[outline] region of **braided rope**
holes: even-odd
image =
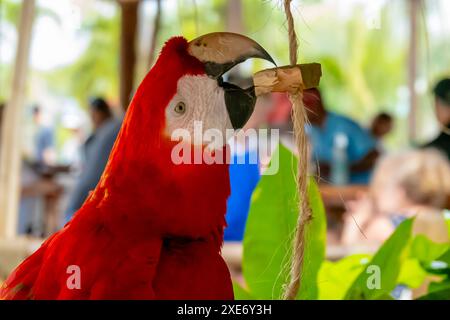
[[[299,197],[299,216],[293,244],[293,253],[291,263],[290,278],[289,283],[285,284],[284,299],[291,300],[296,298],[300,289],[301,283],[301,276],[304,262],[305,240],[305,226],[311,220],[312,215],[308,200],[307,186],[308,180],[308,143],[305,130],[305,124],[308,122],[305,108],[302,99],[302,90],[288,96],[292,104],[292,116],[294,127],[294,134],[299,157],[297,180],[297,189]],[[294,22],[290,7],[292,0],[284,0],[284,8],[288,25],[289,49],[290,65],[296,65],[297,61],[298,43],[294,26]]]

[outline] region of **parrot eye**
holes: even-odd
[[[180,102],[177,103],[174,109],[175,112],[181,115],[182,113],[183,115],[186,111],[186,107],[185,103],[180,101]]]

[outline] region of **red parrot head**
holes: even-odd
[[[91,199],[101,202],[112,195],[119,195],[121,204],[114,206],[140,212],[151,212],[160,206],[176,219],[182,215],[186,217],[196,217],[201,221],[198,225],[211,225],[208,217],[201,215],[211,211],[219,212],[222,220],[229,192],[228,169],[223,165],[176,165],[172,159],[174,147],[178,142],[172,141],[171,137],[175,130],[183,129],[193,137],[195,123],[201,123],[203,132],[210,129],[220,132],[225,138],[227,129],[241,128],[246,122],[253,111],[256,99],[253,88],[243,89],[223,81],[222,75],[236,65],[252,57],[261,58],[273,62],[268,53],[256,42],[239,34],[219,32],[205,35],[189,42],[182,37],[174,37],[167,41],[162,50],[156,63],[141,83],[128,109],[120,132],[101,180]],[[193,149],[205,147],[193,144]],[[209,202],[218,199],[215,204]]]
[[[156,158],[155,151],[168,145],[173,146],[170,139],[175,129],[185,129],[193,139],[195,122],[200,123],[203,131],[212,129],[220,132],[227,139],[226,129],[239,129],[247,122],[253,111],[256,99],[253,87],[245,89],[223,81],[222,75],[236,65],[252,57],[265,59],[274,63],[269,54],[256,42],[242,35],[233,33],[217,32],[199,37],[189,42],[182,37],[174,37],[167,41],[156,63],[141,83],[128,109],[124,124],[116,144],[116,161],[126,166],[126,163],[148,161],[153,162]]]

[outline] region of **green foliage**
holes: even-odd
[[[443,263],[442,266],[441,270],[445,271],[445,275],[446,273],[450,278],[450,249],[446,251],[439,257],[435,260]],[[443,266],[445,265],[445,267]]]
[[[432,291],[430,292],[426,295],[419,298],[418,300],[450,300],[450,284],[449,282],[448,286],[440,290]]]
[[[409,289],[419,288],[430,275],[446,275],[444,279],[439,282],[432,282],[428,289],[428,294],[420,298],[421,300],[432,299],[448,299],[450,287],[450,256],[449,243],[436,243],[421,235],[412,236],[412,230],[413,218],[403,222],[382,246],[368,263],[368,255],[354,255],[346,257],[336,262],[324,262],[319,273],[319,280],[320,299],[391,299],[390,292],[398,285],[406,285]],[[367,269],[371,266],[378,266],[380,273],[380,289],[372,288],[368,285],[372,273]]]
[[[450,250],[448,250],[439,257],[432,261],[424,267],[428,273],[436,275],[444,276],[443,282],[434,282],[430,284],[429,291],[434,291],[443,287],[441,286],[447,287],[450,282]]]
[[[295,176],[296,176],[297,160],[293,154],[280,144],[273,159],[279,156],[279,171],[274,175],[263,175],[253,195],[250,211],[246,226],[244,241],[243,274],[251,295],[259,299],[281,298],[282,287],[289,279],[289,259],[291,255],[292,238],[294,234],[298,217],[298,211]],[[306,299],[315,299],[318,295],[316,277],[325,253],[325,240],[326,228],[324,210],[316,183],[311,179],[309,183],[309,199],[313,212],[313,219],[307,226],[306,232],[307,244],[305,250],[303,275],[301,285],[302,289],[299,298]]]
[[[405,285],[411,288],[418,288],[423,282],[427,276],[427,272],[423,268],[420,263],[418,259],[414,258],[407,258],[401,265],[400,273],[398,277],[397,283]]]
[[[364,123],[368,123],[372,115],[381,110],[393,112],[398,118],[393,134],[388,141],[391,146],[406,144],[407,114],[407,100],[400,94],[406,85],[406,67],[408,47],[408,28],[399,28],[408,18],[405,2],[386,2],[380,12],[380,29],[368,27],[366,14],[367,4],[337,5],[337,1],[304,0],[292,4],[299,41],[299,62],[321,62],[323,69],[321,86],[328,107],[332,110],[346,114]],[[111,6],[116,13],[111,17],[94,10],[92,4],[83,4],[83,32],[90,36],[90,43],[74,64],[50,72],[38,73],[32,70],[33,82],[40,83],[44,79],[50,94],[73,96],[84,106],[89,95],[102,94],[113,100],[118,100],[118,86],[119,30],[120,26],[119,7],[114,1],[102,1],[102,5]],[[201,34],[234,27],[233,21],[239,21],[239,17],[228,16],[229,1],[222,0],[200,1],[188,1],[178,0],[174,2],[164,1],[157,52],[169,37],[180,34],[190,39]],[[286,23],[281,1],[273,0],[242,0],[242,32],[252,37],[268,49],[279,65],[288,64],[288,51]],[[443,29],[441,37],[431,33],[432,37],[427,38],[425,30],[420,35],[420,42],[423,46],[419,53],[418,76],[430,84],[449,73],[448,53],[450,39]],[[419,98],[421,107],[418,111],[425,132],[434,118],[429,97],[429,90],[423,90]],[[21,0],[2,0],[2,20],[14,25],[18,22]],[[0,99],[6,99],[11,78],[11,63],[0,66]],[[441,0],[430,6],[424,6],[423,18],[426,22],[437,17],[445,0]],[[258,59],[252,59],[242,69],[248,74],[269,65]],[[65,18],[59,16],[38,2],[37,7],[38,16],[44,15],[52,17],[57,21]],[[138,61],[137,79],[148,70],[147,64]],[[146,11],[143,19],[152,19],[155,12]],[[346,7],[346,14],[336,14],[335,7],[341,8]],[[142,39],[148,39],[145,34],[152,30],[144,30]],[[426,29],[426,23],[421,23],[421,31]],[[139,58],[146,61],[145,51]]]
[[[22,1],[14,0],[0,0],[0,23],[5,22],[17,29],[19,22],[22,6]],[[13,71],[13,64],[9,63],[0,63],[0,102],[7,101],[11,88],[11,82]],[[49,17],[60,25],[61,19],[52,9],[42,7],[37,3],[35,14],[36,20],[41,17]],[[0,40],[8,40],[4,32],[3,28],[0,28]]]
[[[410,238],[414,219],[409,219],[404,221],[381,247],[357,278],[348,291],[346,295],[346,299],[376,299],[388,293],[394,289],[396,285],[397,278],[400,272],[400,265],[404,256],[404,252]],[[381,278],[379,288],[371,288],[368,284],[372,275],[368,267],[374,267],[378,268]]]
[[[430,265],[427,270],[431,273],[442,275],[445,275],[445,277],[442,281],[438,282],[433,282],[429,284],[428,290],[428,294],[420,298],[420,300],[440,300],[444,299],[446,300],[450,300],[450,248],[440,256],[435,259]]]
[[[87,98],[94,95],[102,95],[112,100],[117,100],[118,96],[119,46],[119,35],[120,21],[117,9],[111,17],[94,12],[88,14],[80,31],[90,39],[87,48],[79,58],[71,65],[58,68],[48,72],[39,72],[32,69],[32,75],[45,80],[49,89],[53,94],[74,97],[82,106],[86,105]],[[20,17],[21,1],[9,0],[2,0],[2,10],[0,20],[4,20],[12,25],[17,25]],[[5,100],[9,91],[12,64],[0,65],[0,100]],[[36,21],[43,16],[49,17],[61,24],[61,17],[55,12],[47,7],[40,6],[37,2],[36,13]],[[116,6],[112,2],[110,6]],[[0,37],[4,36],[0,32]]]
[[[19,1],[5,0],[0,3],[0,22],[6,22],[12,25],[16,26],[20,15],[21,4]],[[10,93],[12,74],[12,64],[0,63],[0,103],[7,101],[8,95]],[[3,28],[0,28],[0,40],[5,40],[6,36]]]
[[[119,74],[119,34],[120,22],[117,10],[113,16],[93,15],[84,22],[81,32],[90,36],[90,40],[86,50],[75,63],[68,66],[57,69],[44,75],[46,78],[51,89],[56,93],[63,95],[75,97],[81,106],[86,106],[88,98],[95,95],[101,95],[113,100],[118,100]]]
[[[444,217],[447,227],[449,236],[450,238],[450,210],[444,210]]]
[[[449,247],[449,244],[445,243],[436,243],[430,240],[425,236],[419,233],[413,240],[411,244],[410,251],[410,255],[420,261],[421,264],[426,265],[437,259],[445,253]]]
[[[241,285],[236,282],[233,282],[233,286],[234,296],[236,300],[255,300],[255,298],[251,296],[249,292],[243,288],[242,289]]]
[[[448,277],[440,282],[434,282],[430,283],[428,290],[428,293],[436,292],[445,290],[450,289],[450,280]]]
[[[1,21],[5,20],[6,21],[14,25],[16,25],[18,22],[20,15],[21,7],[21,3],[20,1],[8,0],[3,0],[1,4],[0,3],[1,13],[0,11],[1,17]],[[0,37],[3,36],[0,32]]]
[[[399,274],[397,282],[404,285],[408,286],[410,288],[417,288],[421,286],[427,275],[427,273],[420,264],[419,260],[414,258],[407,258],[402,264],[400,270],[400,274]]]
[[[356,254],[344,258],[336,262],[324,261],[319,272],[318,278],[319,294],[319,300],[340,300],[344,299],[347,291],[358,276],[365,268],[371,256],[366,254]]]
[[[254,191],[244,237],[243,266],[243,274],[251,293],[259,298],[265,299],[280,298],[282,286],[287,280],[286,266],[290,252],[291,238],[297,219],[297,211],[294,174],[292,170],[294,158],[291,153],[289,157],[285,156],[288,151],[282,146],[277,151],[279,155],[280,165],[278,173],[272,176],[263,176]]]
[[[304,265],[301,277],[302,281],[298,299],[392,299],[390,294],[397,285],[405,285],[411,288],[419,288],[431,274],[447,275],[442,281],[432,283],[429,288],[430,298],[442,297],[450,287],[449,278],[450,252],[448,243],[435,243],[422,235],[412,236],[413,218],[404,221],[374,255],[360,254],[348,256],[336,262],[324,261],[326,238],[326,218],[318,187],[312,178],[308,186],[309,199],[313,212],[313,219],[307,226],[306,233]],[[280,144],[272,161],[279,158],[279,171],[274,175],[264,175],[255,189],[247,222],[243,244],[243,273],[247,290],[235,283],[234,287],[236,299],[281,299],[283,285],[288,282],[292,240],[298,217],[298,212],[295,176],[296,176],[297,158],[287,149]],[[379,287],[371,281],[379,275]]]

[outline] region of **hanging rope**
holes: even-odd
[[[290,64],[292,65],[296,65],[297,61],[298,44],[297,39],[297,38],[294,26],[294,22],[290,7],[291,1],[292,0],[284,0],[284,10],[286,15],[288,26],[289,49]]]
[[[306,138],[305,125],[307,121],[306,111],[302,99],[302,87],[297,92],[288,94],[292,105],[292,117],[294,128],[294,135],[299,156],[297,180],[297,187],[299,199],[299,216],[293,244],[293,252],[291,264],[290,280],[285,287],[284,298],[290,300],[295,299],[300,289],[302,271],[304,262],[305,240],[305,227],[312,217],[311,211],[308,200],[307,186],[308,180],[308,143]],[[284,0],[284,10],[286,15],[288,27],[289,49],[290,64],[294,66],[297,62],[298,43],[290,6],[292,0]]]

